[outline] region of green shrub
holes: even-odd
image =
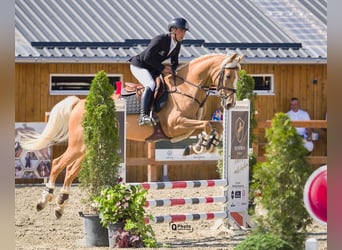
[[[267,216],[258,216],[257,219],[259,229],[273,234],[292,244],[295,249],[303,249],[306,228],[312,221],[304,206],[303,195],[304,186],[308,178],[312,172],[311,166],[306,159],[307,151],[303,144],[303,140],[297,133],[290,120],[289,116],[283,113],[277,113],[272,120],[272,124],[270,128],[266,130],[266,136],[268,143],[265,147],[267,162],[259,163],[255,166],[252,183],[251,190],[261,194],[260,201],[262,208],[267,211]]]
[[[104,187],[116,185],[118,178],[118,172],[120,165],[120,157],[118,153],[119,143],[119,131],[116,113],[115,104],[112,98],[114,88],[110,83],[105,71],[99,71],[92,81],[90,90],[85,102],[85,114],[83,118],[82,124],[84,131],[84,139],[86,147],[85,157],[82,162],[82,169],[79,176],[80,186],[86,190],[90,200],[99,195]]]
[[[294,250],[294,249],[290,244],[283,240],[279,237],[278,236],[267,233],[255,233],[257,234],[252,234],[249,236],[236,247],[235,246],[234,250]]]

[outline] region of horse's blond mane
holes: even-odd
[[[218,56],[222,56],[227,57],[226,60],[223,61],[222,66],[223,66],[227,63],[227,59],[228,60],[230,56],[229,54],[219,53],[212,53],[208,54],[205,54],[193,59],[187,63],[180,66],[177,70],[178,71],[184,68],[185,67],[186,67],[191,63],[196,63],[203,60],[207,59],[209,57]]]
[[[224,56],[226,56],[226,54],[222,53],[211,53],[209,54],[201,55],[201,56],[192,60],[194,63],[194,61],[206,59],[208,57],[217,56],[221,56],[219,55]]]

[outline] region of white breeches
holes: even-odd
[[[155,88],[155,82],[150,73],[147,69],[142,68],[135,66],[131,64],[130,67],[130,69],[135,78],[142,84],[146,87],[148,87],[152,90],[156,89]]]

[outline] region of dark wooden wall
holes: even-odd
[[[256,103],[257,115],[258,121],[264,121],[272,119],[275,113],[288,111],[289,107],[289,99],[295,96],[300,98],[301,102],[301,107],[309,112],[311,119],[320,120],[325,119],[327,108],[327,64],[243,64],[242,68],[246,70],[248,74],[274,74],[275,90],[274,95],[258,95]],[[45,119],[45,112],[50,111],[53,106],[66,96],[60,95],[49,95],[49,84],[50,74],[95,74],[102,69],[108,74],[123,74],[123,82],[136,82],[136,79],[132,77],[129,68],[129,64],[110,63],[112,64],[66,63],[16,63],[15,78],[15,122],[43,122]],[[188,164],[179,166],[169,166],[169,178],[172,180],[184,180],[207,179],[218,178],[216,171],[216,164],[208,165],[204,164],[201,166]],[[138,143],[134,141],[127,141],[127,157],[146,157],[147,155],[145,143]],[[127,170],[127,181],[146,181],[146,167],[138,166],[130,166]],[[315,150],[314,154],[321,154],[326,148],[326,134],[322,131],[322,139]],[[209,100],[209,111],[206,118],[210,118],[212,113],[218,106],[217,98],[212,96]],[[53,154],[54,159],[64,151],[65,146],[54,147]],[[312,83],[314,79],[318,80],[316,84]],[[78,96],[83,98],[86,96]]]

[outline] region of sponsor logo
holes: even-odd
[[[170,223],[169,225],[172,231],[186,231],[193,232],[193,228],[192,226],[188,224],[184,224]]]

